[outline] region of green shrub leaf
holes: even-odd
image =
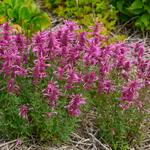
[[[25,6],[24,6],[20,8],[19,13],[19,18],[23,20],[30,20],[30,12],[29,8],[28,8]]]
[[[148,24],[149,26],[150,20],[150,15],[148,14],[144,14],[141,16],[141,20],[147,28]]]
[[[129,8],[130,10],[134,10],[143,8],[143,4],[141,0],[135,0],[131,5]]]

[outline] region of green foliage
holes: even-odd
[[[113,94],[106,95],[106,94],[99,95],[95,98],[96,100],[95,106],[96,104],[98,114],[97,119],[97,126],[99,127],[100,131],[100,137],[102,140],[103,138],[105,142],[110,144],[111,145],[113,150],[125,150],[129,149],[129,145],[132,146],[139,143],[143,137],[144,133],[142,129],[140,129],[141,127],[141,123],[145,117],[143,118],[144,115],[142,111],[137,109],[138,108],[131,107],[130,109],[126,110],[122,110],[119,106],[119,100],[115,97],[118,97],[117,94],[113,93]]]
[[[14,23],[20,25],[24,30],[26,32],[29,34],[31,34],[39,30],[41,30],[47,28],[49,25],[50,27],[50,19],[47,13],[41,11],[38,7],[33,0],[5,0],[1,2],[0,3],[0,16],[4,16],[8,21],[10,20]]]
[[[46,114],[51,111],[47,103],[43,98],[40,87],[38,87],[38,88],[33,85],[31,80],[24,78],[26,79],[20,78],[22,79],[18,79],[18,84],[20,87],[20,91],[19,95],[11,94],[6,93],[8,92],[0,91],[0,103],[3,105],[0,105],[0,138],[11,139],[17,138],[21,138],[22,140],[34,138],[35,139],[39,142],[43,141],[45,142],[49,141],[56,142],[60,142],[66,140],[77,125],[76,124],[78,120],[78,118],[72,117],[70,117],[65,109],[63,109],[64,105],[66,105],[67,100],[64,100],[59,103],[58,106],[57,110],[55,110],[56,114],[55,114],[49,118]],[[19,107],[25,104],[30,107],[29,108],[29,115],[28,120],[27,120],[23,118],[19,115]],[[6,84],[5,81],[0,85]]]
[[[49,8],[52,12],[53,14],[57,15],[66,19],[71,18],[69,19],[73,19],[80,23],[80,24],[85,26],[92,25],[92,23],[96,21],[96,20],[102,22],[106,28],[106,29],[110,30],[113,29],[117,19],[116,14],[116,12],[112,6],[110,6],[108,0],[100,0],[102,1],[96,0],[64,0],[53,0],[55,1],[49,0],[45,0],[45,6]]]
[[[149,0],[111,0],[112,4],[119,10],[120,14],[120,19],[124,21],[127,21],[132,18],[136,18],[134,19],[135,21],[135,25],[140,28],[142,29],[140,30],[150,30],[150,4]]]

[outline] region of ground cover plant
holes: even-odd
[[[0,137],[8,139],[12,138],[31,139],[35,139],[38,141],[47,141],[58,142],[67,140],[69,136],[78,126],[78,122],[82,120],[82,112],[84,113],[96,106],[97,116],[97,127],[100,129],[99,136],[115,150],[125,150],[137,143],[144,136],[143,127],[143,123],[147,117],[147,111],[148,103],[146,97],[150,84],[150,60],[146,60],[144,56],[144,47],[142,43],[134,43],[128,44],[123,42],[109,43],[109,38],[101,34],[102,31],[101,24],[97,23],[93,26],[89,26],[90,31],[85,31],[74,22],[69,21],[65,21],[63,25],[55,31],[47,30],[36,33],[32,38],[28,39],[22,34],[13,32],[8,22],[4,24],[0,27],[0,101],[1,105],[0,108]]]
[[[150,30],[150,5],[149,0],[110,0],[112,3],[116,8],[119,12],[119,14],[120,20],[125,22],[131,20],[131,19],[134,20],[135,26],[139,27],[142,30]]]
[[[51,11],[51,13],[57,16],[62,17],[65,19],[73,19],[79,23],[80,24],[85,26],[86,27],[93,24],[95,21],[99,21],[103,23],[107,30],[111,31],[109,30],[115,29],[115,24],[117,20],[117,16],[116,14],[117,12],[113,6],[109,5],[109,1],[107,0],[100,0],[102,1],[96,0],[74,0],[52,0],[44,0],[43,3],[43,5]]]
[[[44,12],[41,10],[39,8],[33,0],[2,0],[4,1],[0,1],[0,23],[4,22],[5,21],[10,21],[10,19],[12,23],[20,26],[19,30],[23,29],[22,30],[21,32],[25,32],[27,34],[25,35],[31,36],[31,34],[43,29],[45,29],[49,27],[51,22],[50,23],[50,19],[46,12]]]

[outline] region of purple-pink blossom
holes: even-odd
[[[100,94],[104,93],[109,94],[110,92],[113,88],[113,87],[110,80],[104,80],[100,79],[98,83],[98,90],[99,94]]]
[[[47,88],[43,90],[43,94],[44,96],[47,100],[50,107],[54,108],[56,106],[57,102],[57,100],[58,100],[60,95],[60,91],[57,85],[54,83],[50,81],[49,80]]]
[[[129,102],[132,102],[138,99],[139,95],[138,91],[139,91],[142,86],[143,85],[139,82],[135,80],[131,81],[130,81],[126,84],[128,85],[123,86],[122,91],[122,95],[121,100]]]
[[[68,113],[72,116],[79,116],[81,112],[80,110],[80,106],[86,103],[85,100],[81,95],[77,94],[74,94],[70,96],[71,99],[69,103],[66,107],[68,111]]]
[[[28,119],[28,117],[29,107],[26,105],[21,105],[19,109],[19,113],[20,117],[22,117],[24,119]]]
[[[115,91],[117,89],[121,96],[119,98],[123,101],[130,102],[137,101],[139,96],[139,90],[150,85],[150,61],[144,58],[144,45],[141,43],[132,44],[123,42],[119,42],[108,44],[108,37],[101,35],[102,24],[96,23],[96,26],[90,27],[91,31],[79,31],[80,27],[75,23],[71,21],[64,21],[64,24],[54,31],[49,31],[49,30],[38,32],[29,40],[22,34],[12,34],[10,25],[7,23],[0,27],[2,36],[0,36],[0,74],[6,82],[8,92],[15,93],[19,88],[17,85],[17,78],[26,78],[36,83],[42,84],[49,79],[48,86],[43,91],[44,98],[46,99],[49,106],[55,108],[60,97],[60,91],[66,94],[62,95],[62,99],[71,95],[71,100],[67,107],[68,112],[73,116],[77,116],[80,114],[80,110],[79,106],[85,103],[85,101],[80,94],[83,94],[92,90],[96,90],[98,94],[108,94]],[[40,89],[40,85],[36,84],[36,86]],[[79,94],[71,94],[76,93],[77,90]],[[57,81],[57,84],[54,82]]]
[[[86,90],[90,90],[94,85],[94,82],[98,80],[98,78],[95,72],[90,72],[92,73],[85,74],[83,78],[84,82],[84,87]]]

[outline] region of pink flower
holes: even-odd
[[[17,146],[21,145],[22,141],[20,138],[17,138],[16,142],[16,146]]]
[[[82,78],[81,74],[77,73],[72,69],[70,69],[67,74],[66,86],[64,86],[68,89],[69,89],[73,88],[73,84],[76,83],[81,83],[82,82]]]
[[[57,112],[50,112],[46,113],[46,115],[48,118],[52,118],[53,116],[57,115]]]
[[[104,77],[109,73],[110,69],[110,64],[106,61],[102,61],[104,62],[100,62],[100,66],[99,71],[101,76]]]
[[[19,113],[20,117],[22,117],[24,119],[28,119],[28,113],[29,109],[27,105],[22,105],[21,107],[20,105]]]
[[[89,90],[97,79],[98,79],[95,72],[93,72],[86,74],[84,77],[84,88],[88,90],[88,88]]]
[[[121,99],[124,101],[130,102],[135,101],[138,97],[139,95],[138,90],[142,87],[141,83],[137,82],[139,81],[132,80],[134,81],[129,81],[126,86],[125,85],[122,89],[122,95]]]
[[[134,46],[134,50],[133,55],[134,56],[138,59],[141,59],[143,57],[144,53],[144,45],[141,43],[137,42]]]
[[[85,65],[96,65],[97,64],[99,59],[98,59],[101,53],[99,45],[99,42],[96,46],[94,43],[92,39],[88,41],[89,45],[87,47],[86,45],[86,50],[83,56],[83,61]]]
[[[35,83],[40,79],[42,79],[46,77],[46,67],[48,66],[45,62],[45,60],[46,62],[45,57],[41,57],[43,56],[39,57],[39,59],[34,62],[36,63],[34,68],[32,69],[34,69],[33,72],[34,81]]]
[[[62,80],[65,72],[65,71],[64,67],[58,67],[56,71],[54,72],[56,77],[61,80],[61,78]]]
[[[123,78],[127,81],[129,80],[129,73],[123,70],[122,70],[121,74]]]
[[[56,105],[56,103],[59,98],[60,94],[59,88],[54,84],[56,83],[53,83],[50,81],[49,80],[47,88],[43,90],[43,95],[47,98],[49,106],[51,106],[53,109]]]
[[[98,85],[98,90],[99,94],[104,93],[109,94],[112,89],[111,81],[109,80],[101,80],[100,78]]]
[[[7,88],[8,92],[13,93],[15,90],[15,82],[13,78],[11,79],[7,82]]]
[[[123,68],[127,73],[130,69],[131,64],[130,61],[125,61],[123,65]]]
[[[71,100],[67,106],[66,107],[68,111],[71,116],[79,116],[81,112],[80,111],[80,106],[84,104],[85,104],[85,100],[86,99],[82,98],[82,96],[78,94],[75,94],[71,95]]]
[[[27,53],[25,49],[27,48],[27,43],[25,42],[26,40],[24,36],[20,34],[13,34],[10,32],[11,26],[10,28],[9,23],[5,23],[3,26],[2,31],[2,36],[0,36],[0,73],[2,73],[4,78],[7,82],[7,86],[8,92],[13,93],[17,92],[17,88],[18,88],[15,82],[17,76],[24,76],[28,73],[27,72],[24,66],[25,58],[25,53],[27,56]],[[7,80],[8,78],[8,82]]]
[[[80,47],[79,47],[81,51],[83,50],[82,47],[85,46],[86,40],[87,42],[86,36],[86,32],[81,32],[79,36],[79,43]]]
[[[32,41],[32,45],[33,49],[32,51],[37,55],[37,57],[45,56],[46,50],[45,52],[46,47],[45,40],[46,36],[45,32],[39,32],[33,37]]]
[[[7,22],[3,24],[3,37],[5,41],[9,42],[10,38],[11,38],[10,33],[10,28],[11,30],[9,23]]]

